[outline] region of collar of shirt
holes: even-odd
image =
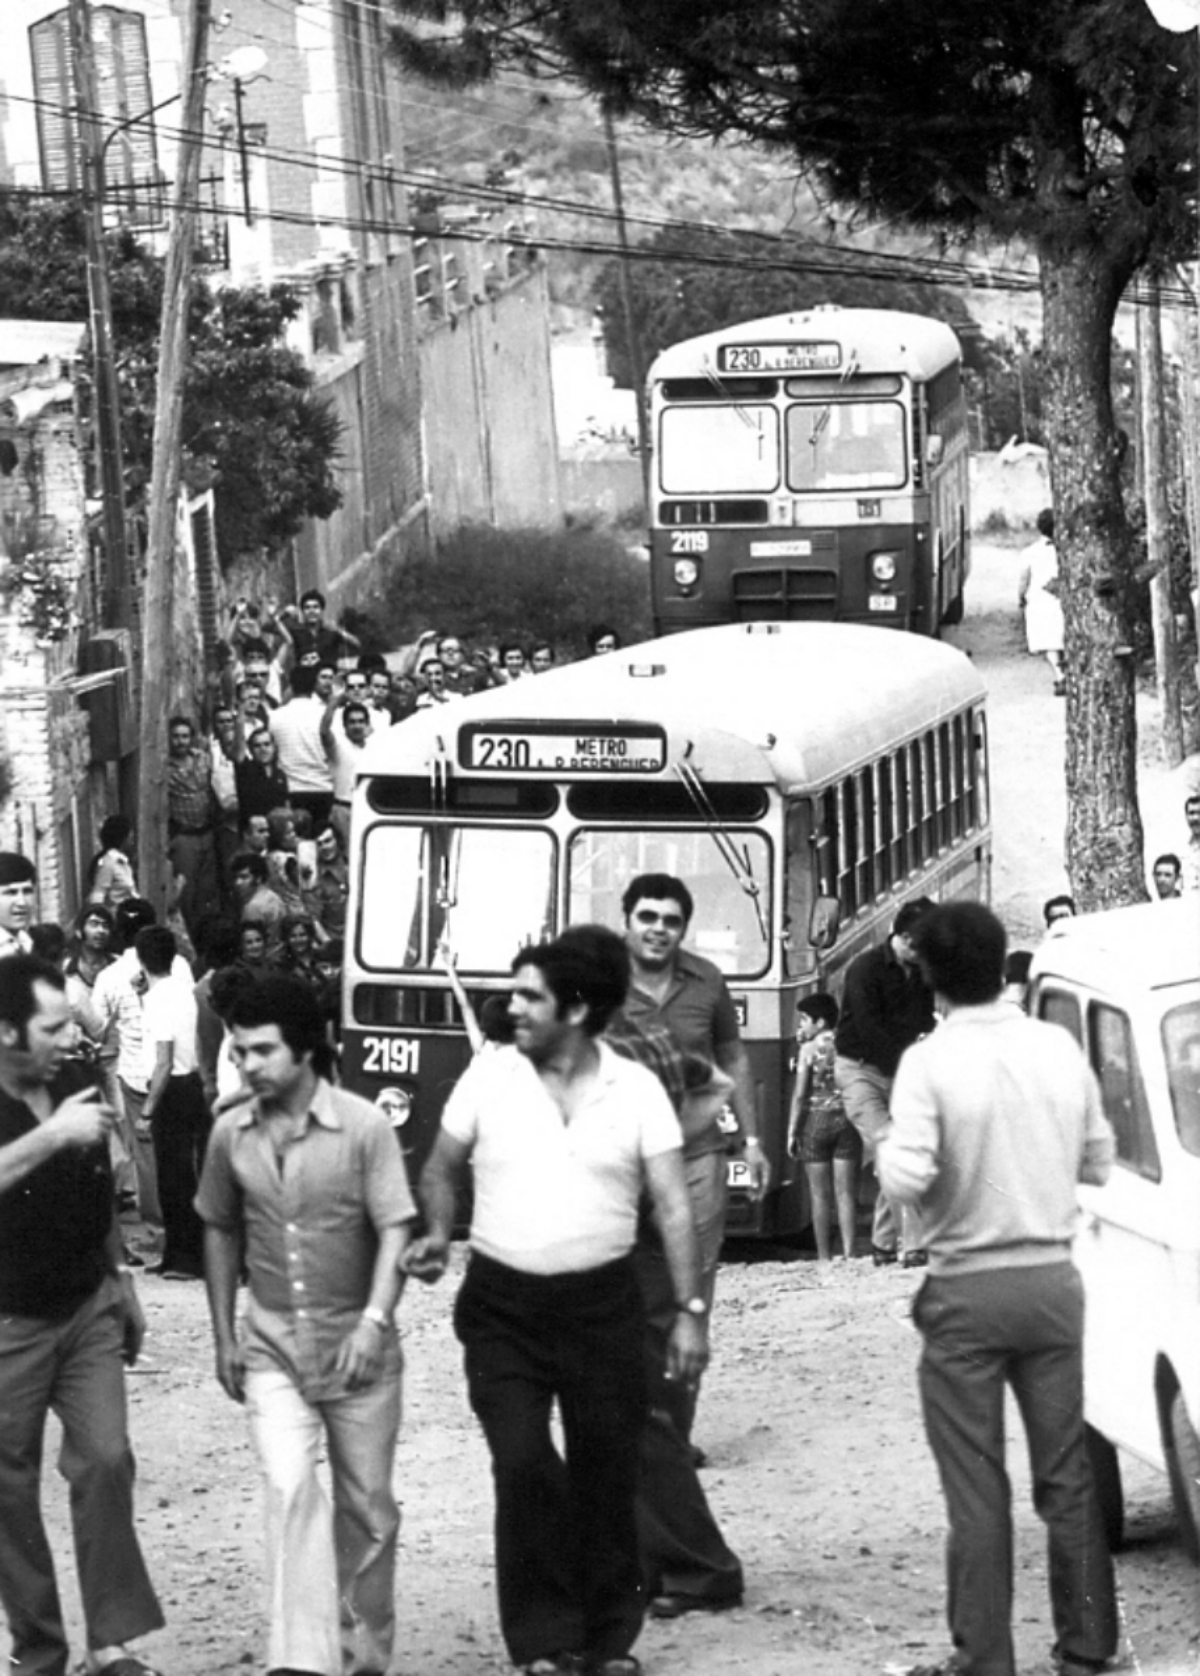
[[[671,980],[662,999],[657,1001],[650,991],[641,988],[635,975],[631,975],[631,987],[655,1003],[655,1007],[664,1007],[690,982],[705,981],[706,976],[698,961],[688,950],[681,948],[676,951],[672,964]]]
[[[289,1138],[299,1138],[308,1127],[310,1120],[329,1130],[340,1130],[343,1126],[332,1102],[330,1085],[323,1079],[318,1079],[311,1102],[305,1112],[294,1120]],[[238,1116],[237,1125],[238,1129],[247,1129],[262,1123],[265,1117],[260,1101],[257,1097],[248,1102],[245,1110]]]

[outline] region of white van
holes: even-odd
[[[1059,921],[1032,963],[1029,1011],[1067,1028],[1082,1045],[1097,1076],[1116,1139],[1117,1163],[1105,1187],[1080,1187],[1083,1214],[1074,1252],[1086,1288],[1085,1405],[1090,1449],[1111,1545],[1119,1545],[1124,1507],[1116,1449],[1125,1450],[1167,1473],[1186,1552],[1200,1562],[1200,898],[1193,896]]]

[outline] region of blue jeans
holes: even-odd
[[[1097,1663],[1112,1657],[1118,1642],[1118,1622],[1111,1562],[1103,1534],[1084,1445],[1082,1361],[1083,1289],[1074,1265],[1064,1262],[1025,1268],[1003,1268],[926,1279],[915,1299],[912,1316],[925,1341],[918,1376],[927,1433],[941,1478],[949,1522],[947,1558],[949,1626],[964,1676],[1015,1676],[1011,1629],[1013,1578],[1011,1492],[1004,1459],[1004,1402],[1006,1386],[1013,1390],[1027,1435],[1035,1509],[1047,1526],[1050,1594],[1058,1652]]]

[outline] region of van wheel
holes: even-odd
[[[1104,1436],[1089,1425],[1084,1425],[1085,1445],[1090,1466],[1106,1544],[1110,1552],[1117,1552],[1122,1547],[1124,1531],[1124,1502],[1119,1461],[1116,1449]]]
[[[1167,1432],[1165,1452],[1173,1499],[1180,1530],[1182,1544],[1187,1555],[1194,1562],[1200,1563],[1200,1443],[1189,1419],[1182,1391],[1175,1390],[1167,1415]]]

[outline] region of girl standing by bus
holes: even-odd
[[[788,1126],[788,1153],[804,1164],[811,1202],[812,1225],[820,1263],[832,1261],[832,1229],[835,1205],[844,1258],[853,1256],[857,1207],[857,1185],[862,1142],[846,1116],[842,1100],[834,1081],[834,1034],[840,1013],[832,995],[819,991],[798,1001],[796,1035],[799,1051]]]

